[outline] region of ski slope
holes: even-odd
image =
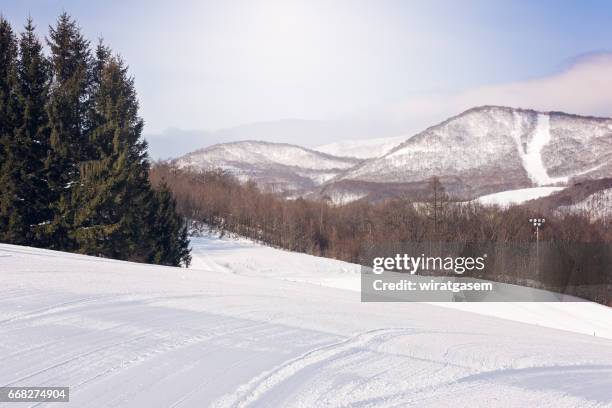
[[[564,189],[566,187],[535,187],[531,188],[511,190],[481,196],[474,200],[476,202],[487,206],[494,205],[502,207],[507,207],[513,205],[521,204],[527,201],[545,197],[553,194]]]
[[[548,114],[540,113],[537,116],[537,123],[531,139],[527,147],[527,151],[523,156],[523,163],[526,171],[533,182],[539,186],[557,183],[568,183],[568,177],[552,178],[550,177],[543,161],[542,152],[545,146],[549,144],[551,140],[550,127],[550,117]]]
[[[359,303],[359,293],[351,289],[358,276],[355,265],[262,247],[247,241],[205,237],[194,240],[194,268],[182,269],[122,262],[24,247],[0,244],[0,386],[71,386],[70,403],[44,404],[41,406],[76,407],[295,407],[350,406],[591,407],[612,406],[612,341],[599,335],[586,335],[428,304],[390,303]],[[588,303],[564,304],[591,308],[550,309],[541,304],[541,311],[578,332],[577,321],[586,320],[591,324],[612,327],[609,308]],[[514,315],[529,314],[515,308]],[[488,310],[490,305],[473,305]]]

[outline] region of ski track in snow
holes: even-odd
[[[253,379],[249,383],[242,386],[234,393],[216,402],[212,406],[223,407],[244,407],[258,400],[265,393],[309,367],[315,365],[322,366],[327,361],[342,358],[346,358],[362,351],[369,343],[392,333],[413,332],[408,329],[375,329],[352,337],[333,344],[312,350],[307,353]]]
[[[425,304],[387,303],[360,303],[357,292],[328,286],[352,288],[359,279],[352,264],[269,248],[243,240],[204,238],[193,239],[195,268],[187,270],[113,261],[49,251],[0,244],[0,262],[0,385],[71,386],[70,403],[25,404],[46,407],[319,407],[334,406],[379,407],[415,406],[525,407],[612,407],[612,340],[469,313],[502,307],[517,315],[537,314],[554,322],[555,318],[546,305],[473,305],[473,310],[462,311]],[[608,308],[576,303],[575,317],[559,308],[555,320],[577,325],[577,321],[611,316]],[[0,403],[0,407],[22,406]]]

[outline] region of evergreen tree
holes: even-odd
[[[74,187],[79,178],[79,163],[87,158],[87,137],[85,133],[87,112],[87,92],[89,85],[89,67],[91,58],[88,41],[84,39],[75,21],[68,14],[64,13],[58,19],[55,27],[50,27],[50,35],[47,42],[51,51],[51,61],[54,80],[52,85],[50,102],[48,110],[50,131],[50,153],[46,162],[48,184],[52,203],[53,219],[46,229],[47,237],[52,248],[70,250],[74,250],[76,246],[69,233],[73,227],[75,204],[71,201]]]
[[[187,225],[182,217],[178,215],[176,208],[176,202],[166,184],[161,184],[155,193],[154,207],[155,211],[152,225],[149,236],[153,238],[153,245],[151,254],[148,261],[157,264],[176,266],[183,265],[188,267],[191,261],[191,257],[189,248],[188,231]]]
[[[108,48],[101,44],[97,48],[92,90],[96,92],[91,97],[91,119],[90,146],[96,158],[82,163],[80,167],[80,179],[72,200],[79,205],[75,213],[75,229],[73,234],[80,252],[120,259],[175,265],[188,264],[190,260],[188,247],[187,232],[181,217],[177,215],[174,200],[167,189],[153,193],[148,179],[149,165],[146,151],[147,145],[141,137],[143,122],[138,115],[138,104],[133,78],[129,77],[124,63],[117,57],[111,57]]]
[[[95,159],[83,162],[80,167],[80,179],[72,200],[80,204],[75,213],[75,229],[73,235],[79,247],[79,252],[137,261],[146,261],[149,256],[150,244],[146,234],[151,217],[148,210],[153,197],[148,178],[149,165],[146,152],[146,144],[141,138],[143,122],[138,116],[138,104],[132,78],[128,77],[127,69],[119,58],[111,58],[102,65],[97,93],[92,96],[92,127],[90,137],[90,145],[95,154]]]
[[[13,174],[12,167],[15,163],[16,142],[15,131],[18,124],[19,108],[16,91],[17,87],[17,40],[11,26],[7,20],[0,16],[0,240],[4,242],[23,243],[24,239],[20,231],[24,221],[18,213],[11,216],[12,204],[19,200],[12,178]]]
[[[87,110],[85,125],[85,131],[89,137],[88,143],[86,147],[86,156],[91,159],[95,159],[104,154],[108,154],[111,149],[110,142],[105,145],[98,140],[97,141],[101,126],[104,120],[100,107],[103,102],[101,99],[102,95],[101,90],[104,69],[111,58],[111,49],[104,44],[101,38],[96,47],[90,68],[89,77],[88,99]]]
[[[4,160],[4,144],[6,144],[15,127],[15,114],[16,100],[14,92],[16,85],[17,41],[9,22],[0,15],[0,143],[0,159]]]
[[[7,20],[0,19],[0,241],[46,247],[120,259],[175,265],[188,265],[190,261],[186,225],[176,211],[175,202],[167,187],[154,192],[149,181],[149,165],[146,142],[142,138],[143,121],[138,115],[138,103],[133,78],[129,77],[125,64],[100,41],[93,56],[76,23],[65,13],[60,16],[47,41],[51,52],[49,61],[45,57],[30,18],[18,43]]]
[[[37,226],[45,223],[50,217],[48,206],[47,184],[44,169],[44,163],[48,148],[48,134],[46,107],[48,97],[49,67],[42,50],[42,46],[35,34],[32,20],[28,19],[25,31],[21,36],[19,44],[19,58],[17,64],[17,80],[16,93],[19,110],[16,120],[13,142],[8,145],[2,171],[3,185],[2,193],[5,197],[0,208],[0,214],[8,217],[8,240],[14,243],[33,245],[41,244],[36,237]]]

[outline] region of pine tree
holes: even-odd
[[[183,218],[177,213],[176,206],[176,202],[166,184],[162,184],[155,192],[155,199],[153,205],[155,211],[151,229],[149,234],[153,239],[153,243],[152,252],[148,261],[152,263],[165,265],[176,266],[183,265],[188,267],[191,261],[188,236],[188,228]]]
[[[8,215],[10,242],[31,245],[41,245],[36,233],[39,225],[44,224],[49,218],[47,184],[44,169],[44,162],[47,154],[49,133],[47,123],[46,106],[48,98],[49,74],[48,62],[43,54],[42,45],[35,34],[32,20],[28,19],[24,32],[21,36],[19,44],[19,58],[17,64],[17,85],[15,90],[19,108],[13,141],[6,149],[6,158],[3,164],[3,194],[10,193],[2,203],[0,214]]]
[[[80,179],[72,198],[79,206],[75,213],[75,229],[73,235],[79,247],[80,252],[117,258],[141,261],[146,260],[149,251],[144,234],[147,222],[147,208],[152,198],[152,193],[148,179],[149,164],[146,153],[146,144],[141,138],[143,122],[138,116],[138,104],[133,79],[128,77],[127,69],[119,58],[111,58],[103,64],[96,94],[91,96],[92,101],[90,145],[95,154],[95,159],[83,162],[80,167]]]
[[[42,45],[35,35],[33,23],[30,18],[18,43],[8,22],[0,17],[0,240],[17,244],[34,245],[121,259],[170,265],[189,265],[190,259],[186,225],[176,211],[176,204],[167,187],[154,192],[149,181],[149,165],[146,142],[142,139],[143,121],[138,115],[138,103],[133,78],[129,77],[127,68],[120,58],[111,56],[111,50],[100,41],[93,56],[76,23],[65,13],[60,16],[47,41],[51,52],[50,59],[45,58]]]
[[[89,75],[88,100],[85,124],[85,132],[90,136],[86,148],[86,156],[90,159],[96,159],[102,154],[108,154],[110,147],[109,143],[105,146],[99,141],[96,133],[100,132],[101,125],[104,121],[100,107],[101,89],[104,69],[111,58],[111,49],[105,45],[101,38],[96,47],[90,68]]]
[[[80,167],[80,180],[72,198],[79,206],[75,213],[75,225],[74,236],[80,252],[114,258],[171,265],[188,265],[190,261],[186,226],[176,211],[174,200],[167,189],[153,193],[148,179],[149,165],[146,151],[147,145],[141,137],[143,122],[138,115],[138,104],[133,78],[129,77],[124,63],[117,57],[109,57],[110,51],[101,43],[97,50],[93,79],[95,93],[91,95],[91,121],[90,144],[96,158],[82,163]]]
[[[15,130],[18,124],[19,108],[17,97],[17,39],[8,21],[0,16],[0,240],[4,242],[21,243],[25,240],[21,231],[21,226],[25,222],[19,213],[11,214],[13,203],[20,200],[15,190],[15,186],[12,181],[13,175],[12,167],[15,163],[16,143]]]
[[[54,79],[51,90],[51,97],[48,110],[50,130],[50,152],[46,162],[48,184],[52,203],[53,219],[46,229],[51,248],[70,250],[76,249],[76,243],[70,238],[70,232],[73,228],[75,204],[71,201],[74,188],[79,178],[79,168],[80,162],[87,159],[87,137],[85,133],[87,112],[87,92],[89,85],[89,67],[91,58],[88,41],[84,39],[75,21],[64,12],[58,19],[56,27],[50,27],[50,35],[47,41],[51,52],[51,60]]]

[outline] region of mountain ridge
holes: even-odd
[[[542,186],[567,185],[573,181],[601,178],[612,175],[612,118],[577,115],[554,111],[548,112],[494,105],[483,105],[471,108],[411,136],[382,155],[364,159],[337,155],[287,143],[262,142],[249,140],[219,144],[196,150],[174,161],[182,168],[192,158],[199,156],[200,163],[196,160],[191,163],[202,169],[205,164],[215,164],[206,156],[219,149],[227,150],[228,158],[236,150],[245,152],[241,158],[232,161],[226,157],[218,163],[224,168],[243,179],[252,179],[260,185],[268,185],[282,179],[276,191],[288,195],[316,198],[326,195],[339,203],[366,197],[373,199],[406,194],[418,196],[422,194],[431,176],[438,176],[449,193],[461,200],[507,190]],[[257,155],[264,145],[268,156],[254,164],[251,155]],[[282,160],[282,154],[289,154],[289,162]],[[380,138],[384,143],[389,138]]]
[[[229,172],[242,181],[252,180],[265,190],[291,196],[306,194],[344,170],[357,164],[360,160],[354,158],[335,156],[296,145],[285,143],[264,142],[251,140],[217,144],[196,150],[173,161],[180,168],[195,168],[201,170],[207,170],[219,168]]]

